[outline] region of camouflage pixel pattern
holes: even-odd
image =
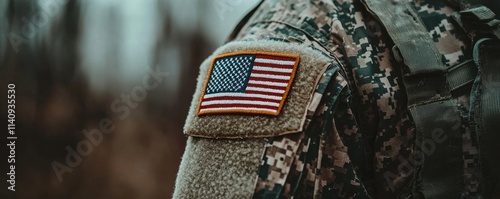
[[[270,139],[259,169],[254,198],[411,198],[412,186],[415,181],[416,164],[402,171],[400,166],[412,158],[415,146],[415,127],[406,106],[406,94],[402,78],[402,66],[393,58],[392,51],[394,44],[382,25],[368,12],[359,0],[312,0],[308,1],[290,0],[266,0],[256,12],[252,20],[239,34],[236,40],[251,40],[268,39],[300,43],[332,57],[332,63],[337,64],[341,71],[327,72],[315,91],[322,97],[319,106],[307,115],[307,125],[302,132]],[[450,16],[457,8],[451,1],[409,0],[423,21],[441,54],[443,63],[449,67],[471,58],[467,36],[454,27]],[[464,195],[473,195],[478,191],[477,156],[477,145],[471,140],[473,136],[464,124],[463,144],[464,156]],[[457,106],[463,113],[463,120],[466,120],[467,106],[459,106],[461,98],[457,97]]]
[[[479,152],[479,146],[476,137],[475,132],[470,130],[469,121],[469,94],[464,94],[464,95],[457,97],[459,105],[459,109],[462,122],[462,127],[464,130],[462,137],[463,146],[462,147],[463,152],[464,174],[464,190],[463,197],[477,197],[479,190],[479,183],[481,175],[480,171]]]

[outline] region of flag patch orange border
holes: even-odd
[[[258,51],[242,51],[237,52],[222,54],[215,57],[212,61],[208,70],[203,87],[202,94],[199,100],[197,111],[198,116],[202,115],[232,113],[258,114],[275,116],[279,115],[292,84],[300,59],[299,54],[290,54],[274,52]]]

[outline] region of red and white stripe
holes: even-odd
[[[221,93],[205,94],[202,100],[200,108],[200,113],[207,111],[245,110],[254,111],[261,111],[271,113],[278,113],[280,105],[285,96],[286,89],[291,82],[292,75],[297,59],[292,57],[288,57],[268,55],[256,55],[253,65],[248,84],[244,93],[236,93],[232,92],[228,93]]]

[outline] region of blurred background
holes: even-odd
[[[1,184],[0,198],[44,199],[103,198],[138,198],[142,199],[171,198],[176,175],[184,148],[186,138],[181,132],[194,89],[199,65],[216,47],[221,45],[240,19],[256,4],[258,0],[0,0],[0,117],[3,130],[7,126],[6,103],[7,85],[15,82],[16,102],[16,193],[6,190],[7,162],[6,133],[2,133]],[[102,121],[113,127],[110,132],[92,136],[85,136],[85,132],[98,132]]]

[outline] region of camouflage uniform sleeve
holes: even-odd
[[[264,49],[271,49],[267,46],[271,40],[284,47],[277,51],[286,51],[300,47],[308,52],[300,55],[304,60],[317,59],[328,66],[319,73],[319,81],[313,85],[311,96],[305,95],[309,103],[300,103],[294,109],[305,108],[304,118],[300,119],[301,127],[284,134],[276,133],[271,136],[250,137],[256,133],[273,130],[273,119],[269,117],[250,118],[237,115],[212,115],[187,117],[186,130],[196,132],[190,134],[177,179],[174,198],[374,198],[389,198],[406,197],[405,193],[411,193],[411,183],[416,167],[407,162],[413,163],[414,135],[415,127],[410,118],[406,105],[406,96],[402,79],[401,65],[395,61],[391,52],[394,44],[379,22],[367,11],[359,0],[312,0],[308,1],[288,0],[265,0],[232,41],[216,51],[215,55],[230,48],[249,50],[237,42],[245,42],[251,46],[259,44]],[[464,61],[463,43],[458,40],[448,20],[451,11],[443,2],[411,1],[423,19],[440,50],[447,66]],[[213,132],[207,134],[203,129],[224,129],[233,126],[226,135],[239,137],[243,139],[229,139]],[[310,73],[306,77],[316,78],[312,65],[298,67]],[[218,118],[217,122],[204,122],[204,118]],[[265,125],[255,127],[254,123],[245,123],[246,119]],[[249,133],[247,126],[256,128]],[[202,66],[201,71],[205,74],[207,69]],[[206,76],[199,76],[200,83]],[[194,101],[198,100],[195,93]],[[197,106],[195,101],[192,108]],[[237,117],[241,119],[234,122]]]
[[[344,56],[342,50],[346,36],[337,17],[339,5],[328,1],[265,1],[256,12],[245,28],[240,31],[235,40],[262,40],[268,39],[298,43],[303,46],[314,49],[331,57],[333,65],[328,68],[317,86],[315,94],[316,106],[309,108],[303,131],[293,134],[273,137],[268,139],[258,172],[258,177],[255,187],[254,198],[371,198],[360,177],[369,182],[373,181],[366,173],[371,168],[367,165],[363,139],[350,104],[351,89],[346,78]]]
[[[337,61],[339,70],[331,73],[331,78],[323,79],[317,89],[322,96],[317,108],[308,113],[306,126],[302,132],[294,135],[280,136],[269,139],[259,170],[259,177],[255,191],[255,198],[386,198],[411,197],[413,183],[418,183],[414,177],[419,164],[417,158],[413,155],[415,147],[415,128],[406,106],[406,95],[402,79],[402,65],[394,59],[392,52],[393,42],[382,26],[365,8],[360,1],[266,1],[256,13],[249,25],[241,31],[237,39],[252,40],[275,38],[285,41],[293,41],[318,50],[333,57]],[[426,25],[441,53],[443,61],[448,67],[466,60],[463,38],[451,24],[450,15],[454,10],[443,1],[410,1]],[[474,190],[475,180],[469,177],[472,185],[469,189]],[[468,172],[467,176],[474,176]]]
[[[322,187],[329,187],[333,190],[351,189],[355,192],[364,192],[347,157],[346,148],[337,140],[338,136],[333,123],[334,105],[342,92],[346,100],[348,95],[347,83],[341,74],[338,60],[331,54],[326,45],[332,46],[328,40],[330,22],[309,17],[323,13],[325,17],[327,9],[320,11],[314,9],[321,8],[326,5],[312,5],[308,3],[293,4],[277,1],[265,1],[245,27],[234,40],[219,48],[200,68],[197,88],[185,127],[185,133],[189,136],[177,178],[174,198],[280,198],[284,197],[311,198],[315,195],[320,196]],[[206,114],[200,116],[200,96],[209,92],[210,83],[202,83],[210,81],[216,68],[217,57],[243,52],[257,53],[294,53],[300,55],[300,62],[289,93],[281,111],[277,116],[262,116],[251,113]],[[303,10],[294,14],[294,20],[307,20],[307,23],[298,21],[293,25],[285,20],[289,15],[272,18],[279,12],[295,12],[295,10]],[[346,174],[346,178],[332,176],[334,164],[339,172]],[[296,5],[297,9],[285,8],[284,5]],[[306,9],[310,16],[299,14]],[[339,184],[352,184],[354,188],[350,186],[340,187]],[[290,120],[286,117],[290,113],[295,113]],[[335,191],[330,191],[324,195],[334,195]],[[300,124],[300,128],[290,128],[296,124]],[[300,90],[311,90],[302,94]],[[323,169],[322,164],[331,167]],[[321,161],[323,152],[326,157]],[[337,153],[338,160],[333,161]]]
[[[375,122],[372,111],[378,106],[386,107],[391,93],[385,91],[397,88],[398,84],[390,80],[388,85],[382,85],[383,79],[398,79],[393,77],[397,71],[387,73],[381,76],[369,75],[373,71],[367,67],[375,56],[381,56],[380,62],[387,63],[387,47],[377,48],[385,44],[383,38],[371,41],[377,45],[375,55],[370,51],[374,48],[363,33],[367,29],[365,23],[374,24],[374,19],[364,22],[358,6],[348,1],[288,1],[268,0],[263,3],[233,41],[257,42],[270,40],[285,43],[293,43],[312,50],[327,57],[331,63],[323,73],[309,105],[302,129],[295,133],[269,137],[258,140],[247,139],[234,141],[230,140],[221,140],[217,143],[202,138],[190,137],[185,152],[177,180],[174,198],[195,198],[199,197],[220,198],[370,198],[374,195],[374,153],[375,132],[370,130]],[[391,150],[399,149],[396,142],[387,142],[384,138],[379,141],[389,144],[384,148],[395,146]],[[376,82],[381,83],[380,89],[391,87],[386,90],[373,90]],[[353,109],[353,98],[356,105],[364,105],[359,108]],[[255,180],[236,180],[231,176],[239,176],[239,179],[257,179]],[[246,156],[244,161],[237,161],[238,156]],[[217,145],[224,146],[227,150],[218,150]],[[360,77],[352,78],[355,70]],[[201,161],[206,167],[195,166]],[[369,77],[378,77],[373,81],[367,81]],[[382,111],[390,114],[392,109]],[[241,148],[246,148],[246,153],[241,152]],[[216,167],[217,171],[206,171]],[[237,153],[227,153],[232,149]],[[378,38],[376,31],[372,36]],[[364,126],[357,125],[359,120]],[[358,63],[364,64],[359,68]],[[363,100],[362,104],[356,100]]]

